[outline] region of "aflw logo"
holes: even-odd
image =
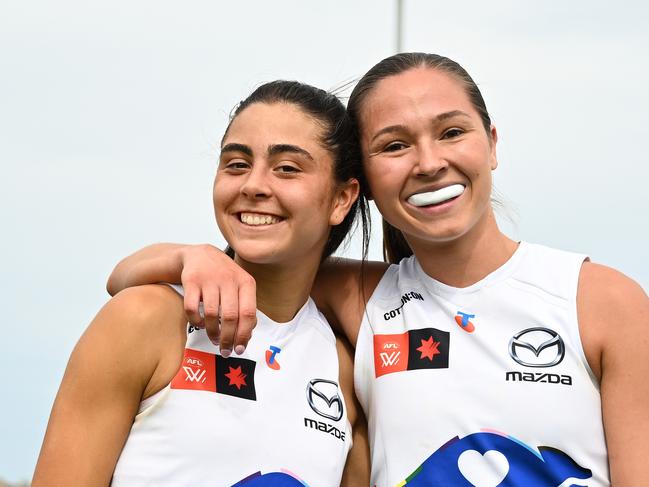
[[[400,351],[393,351],[389,353],[387,352],[380,352],[380,356],[382,363],[382,367],[386,367],[394,365],[398,363],[401,353]]]
[[[207,370],[203,369],[199,369],[195,370],[187,366],[183,366],[184,372],[185,370],[186,376],[185,381],[194,382],[204,383],[206,379],[205,375]]]

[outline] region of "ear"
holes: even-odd
[[[332,203],[332,210],[330,215],[329,224],[333,226],[340,224],[344,219],[348,213],[352,205],[358,198],[360,189],[360,185],[357,179],[351,178],[346,182],[338,186],[335,190],[335,194]]]
[[[497,168],[498,164],[496,152],[496,148],[498,137],[496,128],[493,124],[491,126],[490,132],[491,138],[490,147],[491,145],[490,154],[490,160],[491,158],[490,164],[491,170],[495,170]]]

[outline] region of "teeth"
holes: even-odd
[[[240,220],[245,224],[255,226],[264,225],[268,225],[277,223],[281,220],[277,217],[269,215],[264,215],[248,213],[240,213]]]
[[[415,194],[408,198],[409,203],[419,207],[442,203],[442,202],[458,196],[462,194],[465,188],[463,184],[454,184],[435,191]]]

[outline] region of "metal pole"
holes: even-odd
[[[403,4],[404,0],[397,0],[396,11],[397,9],[396,22],[396,53],[402,52],[403,48]]]

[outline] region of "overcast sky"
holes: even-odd
[[[330,89],[362,75],[371,66],[394,51],[394,0],[249,1],[225,2],[193,0],[189,2],[114,0],[109,2],[0,0],[0,202],[3,264],[1,381],[4,385],[0,419],[0,478],[16,482],[31,476],[53,400],[72,346],[107,297],[104,286],[111,268],[123,256],[150,242],[169,241],[222,243],[213,219],[210,197],[219,141],[231,108],[260,83],[279,78],[299,80]],[[649,4],[639,1],[574,0],[463,2],[405,0],[405,50],[436,52],[460,61],[480,86],[499,132],[499,163],[494,179],[514,223],[504,222],[504,228],[512,237],[590,254],[595,261],[618,268],[649,288],[649,200],[645,189],[649,175],[649,61]],[[372,256],[379,258],[379,239],[374,239]],[[357,256],[357,244],[347,254]]]

